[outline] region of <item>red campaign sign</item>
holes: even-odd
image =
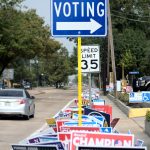
[[[98,127],[93,127],[79,126],[75,126],[71,127],[67,126],[61,126],[61,132],[65,132],[76,131],[87,131],[96,132],[100,132],[100,128]]]
[[[57,134],[57,128],[55,127],[53,127],[53,129]]]
[[[63,111],[65,112],[70,112],[71,113],[72,112],[72,108],[68,108]]]
[[[64,119],[60,120],[57,120],[56,122],[57,132],[60,132],[60,127],[64,125],[65,122],[72,121],[72,119]]]
[[[92,108],[92,109],[96,109],[95,110],[104,112],[108,114],[110,114],[110,120],[112,120],[112,106],[106,105],[94,105],[93,103]]]
[[[71,133],[71,138],[70,149],[72,150],[76,150],[76,146],[80,146],[78,145],[85,146],[113,146],[111,147],[117,146],[126,147],[130,147],[134,145],[134,136],[130,134],[131,135],[127,134],[115,134],[109,133],[111,134],[106,133],[102,133],[86,132],[80,132],[82,131],[78,132],[76,131]]]
[[[67,132],[58,132],[58,140],[60,140],[63,144],[65,149],[70,150],[70,145],[71,133],[69,132],[65,133]]]

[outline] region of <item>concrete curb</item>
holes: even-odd
[[[140,117],[144,117],[145,116],[147,111],[149,110],[150,112],[150,108],[132,108],[128,106],[127,106],[122,102],[118,99],[117,99],[113,96],[109,94],[106,96],[115,103],[119,108],[122,112],[123,112],[130,118]]]
[[[129,116],[130,107],[126,106],[124,103],[117,99],[113,96],[109,94],[106,96],[115,103],[119,108],[122,112],[128,116]]]

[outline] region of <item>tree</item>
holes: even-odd
[[[51,84],[55,84],[56,88],[58,88],[62,83],[66,83],[68,79],[68,77],[70,70],[69,61],[67,49],[63,47],[61,47],[58,51],[52,54],[51,58],[48,63],[50,65],[47,65],[47,72],[49,79],[49,80]]]
[[[114,34],[115,46],[115,50],[116,62],[118,69],[120,68],[121,71],[120,64],[124,64],[125,68],[125,71],[126,75],[127,75],[129,71],[136,70],[141,71],[141,67],[143,64],[143,59],[145,58],[146,54],[145,55],[146,43],[146,35],[142,31],[137,29],[135,30],[128,28],[129,29],[124,29],[123,33],[116,33]],[[121,78],[121,74],[122,73],[118,74],[118,78]]]
[[[25,0],[0,0],[0,8],[9,9],[7,8],[12,8],[13,6],[13,8],[17,6],[22,2]]]
[[[131,67],[132,69],[135,65],[135,60],[136,60],[134,56],[132,55],[130,50],[126,50],[121,56],[122,57],[119,64],[122,68],[122,79],[124,79],[124,69],[126,69],[130,70]]]
[[[50,61],[53,54],[56,53],[57,53],[57,51],[60,47],[60,43],[52,39],[46,37],[50,35],[46,35],[45,33],[45,39],[44,37],[43,42],[44,44],[43,49],[40,53],[37,53],[35,57],[31,59],[32,61],[32,63],[30,63],[30,59],[29,58],[25,58],[17,57],[12,63],[12,65],[15,71],[15,81],[20,81],[24,79],[26,79],[32,82],[32,83],[36,83],[33,85],[37,85],[37,82],[40,81],[41,74],[44,74],[45,80],[46,81],[48,82],[48,75],[52,74],[50,73],[48,73],[47,70]]]
[[[21,1],[22,0],[13,0],[8,2],[3,0],[2,6],[0,8],[0,61],[0,75],[1,75],[4,69],[17,58],[24,58],[29,59],[33,58],[37,55],[41,55],[46,45],[45,45],[45,38],[47,38],[46,41],[48,41],[46,44],[50,43],[51,42],[49,38],[48,33],[50,36],[50,34],[47,27],[43,25],[45,24],[44,23],[43,19],[36,15],[35,10],[22,11],[13,7]],[[11,7],[11,3],[12,1],[12,5]]]
[[[32,65],[31,67],[30,60],[25,59],[21,58],[17,58],[13,64],[14,72],[14,78],[13,82],[21,82],[23,80],[27,80],[33,83],[33,82],[36,78],[36,70],[32,68],[34,67]]]

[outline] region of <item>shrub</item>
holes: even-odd
[[[150,111],[147,111],[146,116],[146,121],[150,122]]]
[[[129,102],[129,94],[125,93],[118,93],[118,99],[126,104],[130,103]]]

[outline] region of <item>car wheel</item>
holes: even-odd
[[[33,114],[29,117],[34,118],[34,114]]]
[[[22,117],[26,120],[29,120],[30,119],[29,115],[25,115]]]
[[[147,91],[150,91],[150,85],[147,89]]]

